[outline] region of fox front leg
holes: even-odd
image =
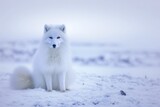
[[[59,88],[61,92],[65,92],[66,90],[65,82],[66,74],[67,73],[61,72],[58,77],[59,83]]]
[[[52,75],[51,74],[48,74],[44,75],[46,86],[46,90],[48,91],[52,91]]]

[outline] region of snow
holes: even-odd
[[[22,44],[18,42],[7,42],[1,43],[0,48],[0,85],[0,107],[77,107],[81,106],[86,107],[145,107],[159,107],[160,105],[160,55],[159,51],[155,50],[134,50],[126,49],[120,46],[96,45],[72,45],[73,59],[73,68],[76,74],[76,80],[71,89],[65,92],[61,92],[57,91],[48,92],[43,89],[37,89],[15,90],[11,89],[9,83],[9,78],[14,68],[20,65],[31,67],[31,59],[37,47],[38,42],[29,42],[27,41]],[[122,95],[122,91],[124,92]]]

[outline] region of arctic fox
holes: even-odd
[[[17,68],[11,76],[11,86],[15,89],[37,88],[43,88],[47,90],[48,91],[57,90],[61,91],[65,91],[70,88],[70,84],[72,83],[74,77],[74,73],[72,72],[71,65],[71,59],[69,45],[66,35],[66,29],[64,25],[45,25],[44,28],[44,34],[41,42],[39,47],[34,56],[33,61],[33,71],[31,74],[28,69],[24,67],[21,67]]]

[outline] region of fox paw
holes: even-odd
[[[51,89],[47,89],[48,93],[49,92],[53,91]]]

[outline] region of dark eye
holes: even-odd
[[[58,39],[60,39],[59,35],[57,38]]]
[[[48,37],[51,39],[53,39],[53,37]]]

